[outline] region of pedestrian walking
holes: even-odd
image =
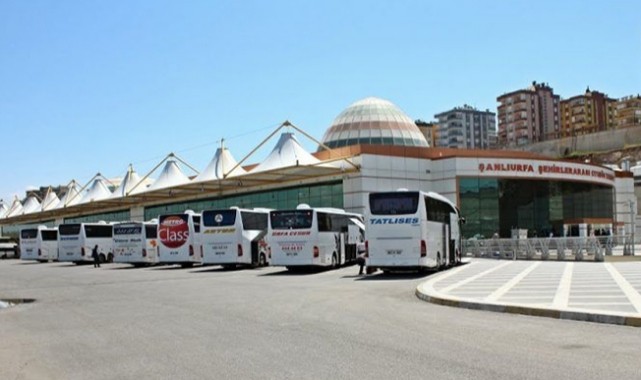
[[[96,246],[92,249],[92,256],[94,263],[94,268],[100,268],[100,259],[98,251],[98,245],[94,245]]]
[[[362,243],[357,244],[357,255],[356,262],[358,266],[359,264],[359,275],[363,275],[363,271],[366,261],[366,251],[364,243],[360,242]]]

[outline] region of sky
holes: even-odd
[[[275,1],[130,1],[0,0],[0,198],[9,204],[14,197],[24,198],[27,188],[66,184],[73,179],[84,185],[98,172],[109,178],[124,176],[130,163],[143,176],[172,151],[199,171],[206,168],[222,138],[237,161],[243,158],[286,119],[319,140],[335,117],[351,103],[372,95],[393,102],[413,119],[432,120],[435,114],[466,104],[496,112],[496,96],[529,86],[532,81],[547,82],[562,99],[581,94],[587,86],[615,98],[641,93],[641,2],[637,0],[591,1],[401,1]],[[246,160],[248,164],[262,161],[276,142],[276,137]],[[304,147],[313,152],[317,144],[297,134]]]

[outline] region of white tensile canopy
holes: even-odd
[[[154,180],[147,178],[141,183],[141,178],[134,169],[132,165],[130,165],[126,174],[123,179],[118,186],[114,191],[110,197],[111,198],[120,198],[129,195],[132,190],[135,186],[137,191],[140,187],[140,191],[144,191]]]
[[[175,159],[169,158],[165,161],[165,165],[161,173],[155,182],[145,189],[143,186],[137,186],[132,192],[132,194],[172,187],[184,184],[190,181],[187,175],[184,174],[178,165]]]
[[[252,173],[287,167],[318,164],[320,161],[304,149],[300,144],[293,133],[282,133],[278,142],[268,157],[251,171]]]
[[[0,218],[3,218],[6,214],[9,209],[7,205],[3,203],[0,203]]]
[[[243,168],[237,165],[238,163],[231,154],[228,149],[223,147],[224,148],[218,148],[213,158],[208,165],[193,181],[197,182],[213,180],[217,180],[229,177],[245,174],[246,172]]]
[[[49,187],[49,189],[44,199],[41,204],[41,208],[40,211],[46,211],[52,209],[53,209],[57,206],[60,201],[60,200],[56,194]]]
[[[105,180],[98,174],[95,178],[91,186],[88,191],[84,194],[82,198],[77,204],[92,202],[97,201],[104,199],[109,198],[112,194],[108,187],[105,183]]]
[[[26,200],[23,206],[22,212],[23,214],[27,214],[31,213],[38,212],[40,211],[41,205],[37,198],[35,196],[31,195]]]
[[[75,205],[79,202],[81,198],[80,194],[80,189],[76,181],[72,180],[67,187],[67,191],[64,195],[60,200],[60,202],[54,207],[57,209]]]
[[[11,217],[16,216],[22,214],[23,208],[23,206],[19,199],[16,197],[13,202],[6,214],[6,217]]]

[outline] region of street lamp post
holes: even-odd
[[[635,254],[635,227],[634,206],[634,201],[631,199],[629,200],[630,216],[631,239],[631,255],[634,256]]]

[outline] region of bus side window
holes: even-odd
[[[199,233],[200,231],[200,216],[193,216],[194,230],[195,233]]]
[[[263,213],[245,212],[241,212],[241,216],[243,228],[247,230],[265,230],[267,227],[267,214]]]
[[[318,230],[320,232],[326,232],[331,231],[331,219],[328,214],[320,212],[317,212]]]

